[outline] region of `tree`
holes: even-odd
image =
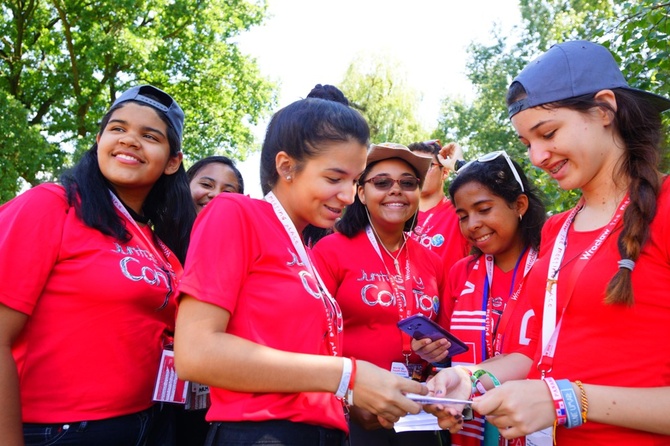
[[[417,112],[419,99],[417,92],[409,87],[406,80],[406,76],[402,71],[400,63],[387,55],[360,55],[350,64],[340,88],[348,98],[352,106],[360,111],[369,123],[371,132],[371,142],[395,142],[407,145],[422,138],[426,133],[415,117]]]
[[[670,83],[668,79],[670,64],[668,41],[670,4],[649,0],[633,1],[593,0],[548,0],[541,2],[521,0],[520,5],[524,27],[518,42],[509,43],[509,39],[494,32],[494,43],[490,45],[472,44],[469,49],[470,59],[467,69],[477,94],[471,105],[451,98],[444,99],[442,116],[434,136],[457,141],[471,150],[466,156],[471,158],[488,151],[507,149],[516,160],[522,160],[530,180],[543,192],[549,212],[559,212],[574,206],[578,196],[575,192],[562,190],[541,171],[532,168],[525,155],[525,148],[519,143],[509,123],[504,100],[507,88],[515,75],[531,60],[556,42],[575,39],[593,40],[610,47],[616,56],[621,57],[622,68],[632,86],[670,96]]]
[[[119,92],[137,83],[151,83],[173,95],[186,112],[184,151],[187,156],[198,157],[214,153],[223,153],[241,158],[253,147],[254,141],[250,126],[258,122],[276,104],[274,86],[261,76],[254,60],[240,53],[233,39],[242,32],[262,22],[266,9],[264,0],[254,3],[242,0],[117,0],[113,2],[64,0],[9,0],[2,3],[0,28],[0,91],[12,100],[14,117],[25,115],[25,131],[16,133],[17,137],[35,136],[39,130],[44,140],[35,146],[36,165],[46,169],[45,175],[55,174],[53,158],[61,160],[74,149],[77,154],[90,146],[98,129],[97,123]],[[38,176],[29,174],[20,165],[12,169],[32,185],[39,181]],[[14,155],[29,142],[15,139]],[[18,110],[15,104],[20,104],[25,111]]]

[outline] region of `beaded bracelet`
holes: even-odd
[[[582,420],[580,408],[575,391],[570,381],[566,379],[561,379],[556,382],[564,402],[567,414],[567,421],[565,425],[566,428],[573,428],[582,425]]]
[[[588,401],[586,393],[583,384],[580,380],[575,380],[575,384],[577,385],[580,390],[582,407],[581,413],[582,419],[582,424],[586,423],[587,421],[588,406]]]

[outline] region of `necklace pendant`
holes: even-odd
[[[400,268],[398,258],[394,259],[394,264],[396,271],[399,276],[403,276],[402,275],[400,271]]]

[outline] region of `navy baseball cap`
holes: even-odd
[[[143,85],[133,87],[124,92],[114,102],[112,107],[124,102],[133,100],[145,103],[165,113],[170,124],[177,134],[180,140],[182,139],[184,120],[184,112],[177,103],[170,95],[159,89],[150,85]]]
[[[509,119],[523,110],[545,104],[597,92],[606,89],[624,88],[647,100],[660,112],[670,109],[670,99],[648,92],[630,87],[626,81],[610,51],[601,45],[587,41],[570,41],[554,45],[546,52],[527,65],[514,80],[523,86],[528,95],[508,106]]]

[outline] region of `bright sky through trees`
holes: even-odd
[[[517,0],[481,0],[476,2],[452,0],[418,0],[411,2],[400,0],[269,0],[269,16],[264,25],[253,29],[239,38],[241,50],[257,59],[263,74],[278,82],[280,87],[279,108],[307,95],[311,88],[318,83],[339,84],[351,62],[357,54],[385,54],[399,62],[399,69],[407,75],[408,83],[422,94],[419,118],[429,132],[437,124],[440,102],[445,96],[471,97],[471,87],[465,75],[466,49],[470,41],[487,42],[495,25],[507,33],[521,21]],[[258,153],[240,165],[250,196],[261,198],[258,176]],[[264,131],[264,122],[257,134],[260,142]]]

